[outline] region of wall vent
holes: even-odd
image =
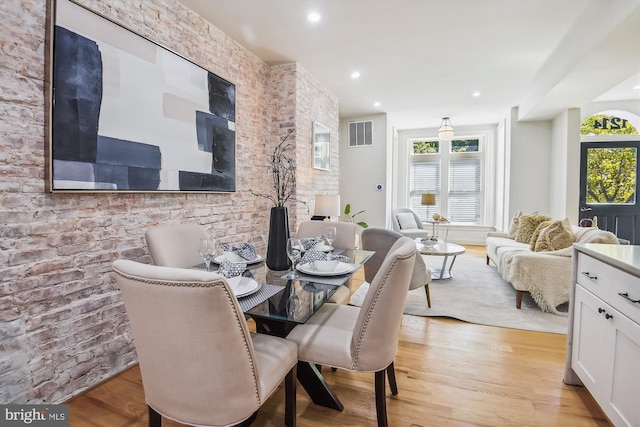
[[[349,122],[349,131],[348,146],[353,147],[372,146],[372,135],[373,121],[360,121],[358,122]]]

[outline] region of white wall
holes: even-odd
[[[549,200],[550,176],[550,154],[552,134],[550,121],[518,122],[518,108],[514,106],[511,110],[506,142],[509,146],[510,153],[509,164],[510,175],[509,192],[508,218],[512,218],[519,210],[528,213],[535,211],[545,213],[549,212],[550,207]]]
[[[616,110],[627,111],[640,117],[640,96],[639,99],[622,101],[598,102],[591,103],[581,109],[580,114],[580,123],[586,118],[604,111]],[[640,129],[637,123],[633,123],[636,128]]]
[[[340,182],[341,210],[349,202],[352,207],[352,212],[367,210],[363,214],[358,216],[355,220],[368,222],[369,226],[386,227],[387,200],[390,196],[390,178],[388,166],[390,159],[388,152],[390,145],[389,140],[391,132],[388,128],[386,114],[373,115],[341,120],[339,129],[340,137]],[[373,145],[362,147],[348,147],[348,124],[352,121],[373,121]],[[376,188],[377,184],[383,185],[381,191]]]
[[[552,135],[551,140],[550,163],[549,210],[547,214],[556,219],[568,218],[572,224],[577,225],[578,221],[579,182],[580,164],[580,136],[579,132],[580,122],[580,109],[569,109],[558,115],[552,122]]]

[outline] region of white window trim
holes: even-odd
[[[482,185],[484,197],[481,203],[482,221],[477,226],[489,226],[494,223],[495,211],[493,207],[495,198],[495,186],[496,178],[495,174],[497,130],[497,125],[487,125],[483,126],[456,127],[454,139],[479,139],[482,146]],[[409,149],[411,140],[420,139],[430,139],[437,134],[437,128],[430,129],[415,129],[398,131],[395,163],[394,168],[397,172],[394,188],[396,196],[397,207],[409,207],[410,171]],[[459,223],[464,226],[474,226],[467,223]],[[452,224],[453,228],[457,224]]]

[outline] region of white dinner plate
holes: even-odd
[[[313,263],[298,264],[295,268],[299,271],[306,274],[318,276],[336,276],[350,273],[357,269],[355,265],[349,263],[339,262],[334,271],[327,272],[321,271],[316,270]]]
[[[259,254],[256,259],[250,261],[243,258],[236,254],[231,253],[216,256],[212,262],[220,265],[223,261],[227,260],[231,262],[241,263],[245,263],[249,265],[255,264],[261,262],[263,259]]]
[[[261,284],[255,280],[248,277],[242,276],[235,276],[237,277],[228,278],[227,281],[229,284],[236,297],[242,297],[247,296],[256,292],[261,288]]]

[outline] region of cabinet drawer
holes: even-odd
[[[602,299],[606,301],[613,307],[634,321],[640,324],[640,303],[635,303],[631,301],[640,300],[640,279],[607,264],[582,253],[578,253],[577,272],[577,282],[585,288]],[[626,294],[627,298],[620,295],[621,294]]]
[[[609,290],[609,286],[618,271],[606,264],[588,255],[578,252],[576,278],[577,282],[595,295],[604,300],[608,300]]]
[[[640,281],[632,276],[624,273],[619,273],[622,275],[610,284],[609,304],[636,323],[640,324]]]

